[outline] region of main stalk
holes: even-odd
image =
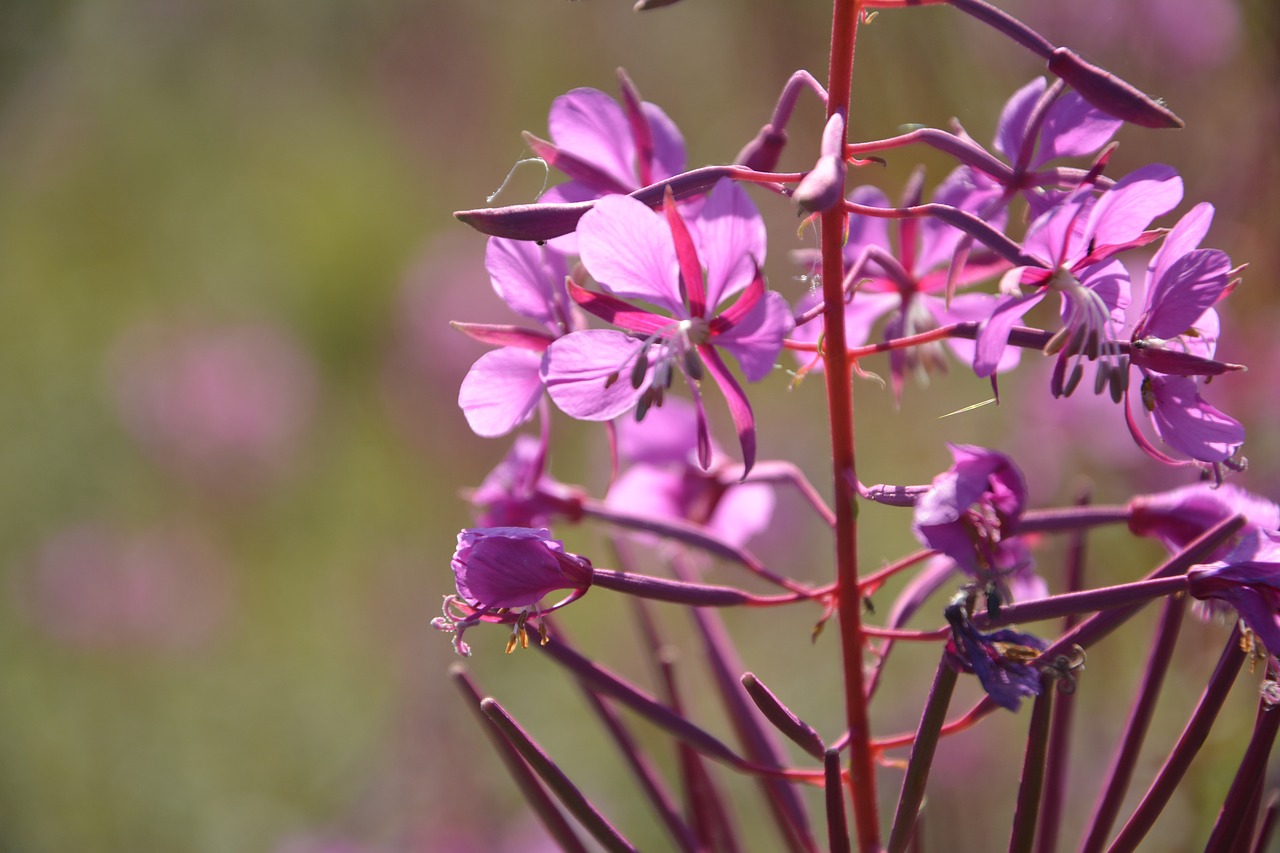
[[[840,629],[850,747],[849,772],[859,850],[869,853],[879,850],[879,823],[864,674],[865,637],[861,626],[862,600],[858,585],[856,480],[852,389],[852,362],[847,353],[842,286],[845,215],[839,204],[821,215],[822,282],[824,299],[824,357],[832,447],[836,524],[837,605]],[[835,0],[834,7],[828,85],[828,119],[839,112],[847,122],[857,28],[863,0]]]

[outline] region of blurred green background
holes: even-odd
[[[637,17],[624,0],[383,0],[118,0],[0,1],[0,512],[4,583],[0,588],[0,851],[431,851],[529,849],[540,836],[446,675],[453,651],[428,623],[453,585],[447,558],[469,513],[457,490],[476,485],[509,445],[472,437],[455,405],[458,382],[482,348],[448,330],[447,320],[505,321],[483,271],[483,240],[452,220],[452,210],[481,206],[524,150],[520,130],[544,135],[550,99],[578,85],[615,92],[618,65],[683,128],[692,165],[728,161],[768,117],[783,81],[798,67],[824,77],[829,10],[824,3],[698,0]],[[1255,368],[1213,386],[1211,398],[1249,425],[1252,469],[1238,481],[1274,498],[1280,491],[1280,406],[1273,389],[1280,208],[1278,12],[1269,0],[1213,4],[1158,0],[1126,5],[1021,0],[1010,8],[1170,104],[1188,123],[1180,132],[1123,131],[1113,174],[1158,159],[1183,172],[1189,201],[1213,200],[1219,211],[1209,242],[1250,263],[1219,355]],[[1009,384],[1006,404],[939,421],[939,416],[986,398],[988,389],[959,372],[909,390],[900,410],[872,382],[858,385],[863,480],[924,483],[949,463],[944,440],[1003,446],[1027,464],[1038,501],[1069,499],[1088,475],[1101,503],[1176,481],[1128,448],[1109,455],[1090,436],[1124,434],[1118,413],[1046,414],[1043,376]],[[879,14],[859,41],[852,132],[864,139],[959,116],[976,139],[988,140],[1003,100],[1039,70],[1031,57],[948,8]],[[570,685],[540,654],[502,655],[503,631],[474,631],[472,669],[645,850],[667,845]],[[1004,843],[1024,717],[1003,716],[989,734],[950,744],[930,795],[931,832],[959,820],[975,851]],[[833,631],[811,646],[812,612],[728,615],[748,665],[828,736],[841,730]],[[1090,658],[1081,696],[1081,773],[1096,772],[1122,721],[1128,690],[1088,690],[1132,678],[1147,642],[1137,630]],[[763,455],[795,457],[824,488],[821,380],[787,392],[780,377],[758,393]],[[1225,723],[1160,831],[1177,840],[1212,819],[1251,719],[1253,679],[1242,678]],[[578,642],[644,684],[647,665],[622,604],[598,593],[563,617]],[[779,506],[780,536],[757,550],[802,578],[826,578],[824,539],[796,501]],[[877,732],[911,729],[936,658],[904,649],[876,712]],[[1221,626],[1187,623],[1187,675],[1172,685],[1159,746],[1176,734],[1226,634]],[[564,428],[554,466],[558,478],[604,487],[607,453],[598,433]],[[772,284],[793,299],[804,291],[785,254],[806,245],[784,203],[756,195],[770,220]],[[868,566],[912,548],[905,515],[871,507],[864,513]],[[1098,536],[1099,578],[1132,578],[1161,558],[1156,549]],[[811,163],[822,113],[810,98],[797,111],[785,166]],[[773,849],[750,784],[727,777],[753,850]],[[895,196],[918,152],[898,152],[869,177]],[[727,732],[688,655],[689,702],[715,731]],[[542,183],[532,169],[519,172],[501,201],[527,201]],[[571,548],[594,557],[598,534],[568,530]],[[689,636],[679,612],[662,612],[674,639]],[[1041,561],[1053,584],[1061,560],[1048,542]],[[1072,803],[1087,810],[1093,783],[1081,781]],[[639,725],[645,741],[667,762],[662,739]],[[924,154],[935,182],[948,165]]]

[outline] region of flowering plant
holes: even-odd
[[[1162,226],[1183,199],[1183,181],[1171,165],[1149,164],[1116,178],[1107,172],[1122,124],[1156,129],[1183,125],[1167,106],[982,0],[835,0],[827,84],[800,70],[786,83],[773,115],[730,164],[687,169],[684,139],[672,120],[621,74],[621,99],[579,88],[553,101],[548,141],[525,135],[537,158],[569,178],[532,203],[464,211],[457,218],[491,236],[486,264],[496,290],[513,312],[540,328],[455,322],[456,329],[501,348],[482,356],[464,380],[458,402],[478,435],[504,436],[538,416],[539,436],[525,435],[472,497],[482,526],[461,531],[452,563],[456,590],[435,622],[469,656],[462,632],[484,622],[512,625],[506,648],[537,647],[579,681],[677,850],[740,849],[712,763],[757,778],[785,850],[822,848],[800,785],[822,786],[828,849],[903,850],[924,842],[927,791],[938,742],[1032,701],[1009,849],[1052,849],[1067,830],[1062,816],[1073,703],[1088,688],[1084,655],[1150,601],[1164,601],[1143,680],[1083,839],[1083,849],[1134,849],[1147,835],[1194,756],[1247,656],[1263,665],[1258,723],[1207,840],[1212,849],[1265,848],[1278,808],[1260,784],[1277,727],[1280,509],[1224,480],[1243,469],[1244,427],[1200,396],[1210,379],[1243,369],[1217,358],[1219,303],[1237,287],[1241,271],[1222,250],[1202,247],[1215,211],[1204,201]],[[927,484],[862,484],[856,470],[852,386],[870,358],[887,353],[895,400],[901,399],[909,369],[922,376],[946,366],[942,343],[995,391],[1028,348],[1055,357],[1048,390],[1065,407],[1091,370],[1094,394],[1109,396],[1139,450],[1199,482],[1109,505],[1031,508],[1027,479],[1014,459],[997,449],[951,443],[954,464]],[[1049,76],[1019,86],[1004,107],[990,152],[956,123],[950,130],[925,127],[884,139],[849,141],[851,78],[857,29],[877,11],[942,3],[976,18],[1042,58]],[[654,659],[666,644],[645,601],[687,606],[739,744],[731,747],[688,713],[668,668],[651,695],[584,654],[560,631],[557,615],[591,591],[631,596]],[[717,609],[808,605],[838,624],[844,728],[826,738],[744,668]],[[1199,705],[1138,806],[1113,837],[1189,596],[1235,624]],[[454,671],[551,836],[565,849],[584,849],[565,812],[608,850],[636,849],[533,739],[461,666]],[[802,358],[792,384],[820,367],[830,426],[829,501],[790,460],[760,459],[754,394],[780,382],[783,349]],[[793,488],[831,531],[830,562],[820,583],[762,561],[749,544],[776,531],[774,490]],[[869,712],[896,643],[935,643],[938,666],[916,729],[902,736],[875,733]],[[603,499],[549,475],[553,406],[574,419],[604,423],[612,454],[610,485]],[[766,280],[767,231],[749,186],[817,227],[818,249],[792,253],[815,287],[793,295]],[[1091,528],[1119,524],[1168,548],[1165,562],[1116,586],[1088,583],[1084,543]],[[928,145],[954,161],[954,170],[929,194],[916,170],[896,207],[877,186],[850,186],[852,173],[906,146]],[[871,574],[858,561],[858,513],[863,502],[899,508],[922,548]],[[806,91],[826,108],[819,146],[802,171],[779,172],[793,108]],[[613,708],[626,706],[675,739],[682,764],[675,785],[656,771]],[[550,532],[588,522],[609,531],[616,569],[568,552]],[[1036,568],[1037,545],[1066,535],[1069,576],[1056,590]],[[716,446],[704,391],[713,383],[726,405],[740,460]],[[946,720],[959,674],[973,674],[985,695],[970,711]],[[881,626],[874,624],[869,599],[897,574],[908,576]],[[702,576],[708,556],[755,576],[741,586],[710,584]],[[901,787],[887,833],[882,828],[883,778],[891,767]],[[1021,324],[1047,295],[1058,295],[1059,317],[1041,327]],[[936,628],[909,629],[908,620],[932,612]],[[640,0],[642,12],[674,1]],[[811,759],[796,760],[782,737]]]

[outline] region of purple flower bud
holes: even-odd
[[[557,590],[585,591],[592,582],[592,565],[586,558],[564,552],[562,542],[550,538],[548,529],[501,527],[464,529],[458,534],[458,546],[451,562],[458,594],[470,606],[487,609],[533,607],[546,595]]]
[[[846,168],[843,153],[845,126],[844,117],[838,113],[831,116],[824,129],[821,146],[821,155],[812,171],[802,180],[793,193],[793,200],[806,210],[812,212],[819,212],[831,209],[843,199]]]
[[[1048,70],[1068,84],[1093,105],[1116,117],[1131,123],[1150,128],[1181,128],[1185,123],[1165,106],[1109,72],[1087,62],[1069,49],[1060,47],[1054,50],[1048,62]]]

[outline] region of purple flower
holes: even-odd
[[[1137,170],[1097,197],[1089,187],[1079,190],[1031,223],[1024,241],[1024,250],[1040,264],[1010,270],[1001,282],[1001,291],[1008,294],[978,329],[974,370],[980,378],[992,375],[1003,356],[1012,326],[1052,290],[1060,294],[1063,327],[1046,350],[1060,353],[1051,387],[1056,397],[1072,392],[1082,373],[1081,359],[1103,359],[1100,369],[1122,378],[1128,367],[1122,367],[1116,343],[1131,296],[1128,272],[1114,256],[1127,249],[1147,244],[1159,234],[1146,231],[1152,220],[1176,206],[1182,195],[1182,181],[1170,166],[1154,165]],[[1035,288],[1030,294],[1020,294],[1024,287]],[[1065,370],[1074,358],[1069,377]]]
[[[1220,463],[1232,457],[1244,441],[1244,427],[1203,400],[1199,393],[1195,372],[1215,369],[1213,359],[1220,325],[1213,306],[1229,292],[1231,261],[1221,250],[1197,248],[1208,229],[1214,213],[1212,205],[1203,202],[1184,215],[1170,232],[1148,266],[1146,305],[1132,332],[1131,361],[1143,373],[1142,400],[1161,439],[1172,448],[1201,462]],[[1151,451],[1135,430],[1140,446]],[[1203,360],[1179,359],[1180,354]]]
[[[948,445],[955,461],[952,467],[935,478],[930,487],[915,504],[912,530],[923,544],[948,556],[968,575],[998,591],[1004,601],[1041,594],[1043,583],[1031,570],[1031,558],[1025,542],[1011,535],[1025,507],[1026,485],[1021,473],[1008,457],[998,452],[969,445]]]
[[[589,88],[575,89],[553,101],[548,120],[551,143],[526,133],[524,137],[538,156],[570,177],[571,181],[555,186],[541,197],[542,202],[579,202],[614,194],[626,194],[673,176],[685,170],[685,150],[682,137],[677,127],[658,106],[640,100],[638,91],[624,73],[619,71],[622,105],[601,91]]]
[[[1255,528],[1245,532],[1236,547],[1218,562],[1191,569],[1188,573],[1189,591],[1194,598],[1226,603],[1234,608],[1246,625],[1274,655],[1280,652],[1280,532]]]
[[[592,565],[586,558],[565,552],[562,542],[551,538],[547,528],[497,527],[463,529],[458,536],[458,544],[451,562],[458,595],[445,596],[442,616],[432,620],[432,627],[454,635],[454,648],[462,656],[470,655],[469,648],[462,638],[466,629],[482,621],[505,621],[513,624],[513,634],[507,648],[509,653],[517,643],[527,644],[525,627],[528,616],[544,612],[537,606],[545,596],[557,590],[569,590],[571,594],[546,611],[558,609],[584,595],[592,582]],[[509,610],[519,611],[516,615],[507,614]]]
[[[582,492],[557,481],[545,473],[546,449],[540,440],[527,435],[519,435],[510,451],[468,498],[477,511],[477,524],[482,527],[544,527],[554,518],[567,518],[577,521],[581,516]]]
[[[594,330],[574,332],[553,342],[547,349],[541,373],[553,401],[567,414],[583,420],[608,421],[634,408],[641,420],[650,407],[660,405],[678,370],[686,376],[696,405],[699,463],[709,465],[710,445],[699,385],[705,369],[724,393],[739,437],[746,467],[751,468],[755,453],[755,419],[745,395],[720,356],[720,349],[733,354],[749,382],[768,376],[794,321],[783,297],[767,291],[759,268],[765,257],[765,232],[761,218],[745,192],[729,181],[718,182],[696,217],[686,222],[669,195],[660,214],[628,196],[604,196],[582,219],[578,233],[583,262],[604,292],[591,292],[571,284],[570,295],[588,311],[626,331]],[[626,299],[639,300],[666,313],[632,305]]]
[[[1157,538],[1171,553],[1176,553],[1213,526],[1238,514],[1244,515],[1248,522],[1244,530],[1280,530],[1280,506],[1230,484],[1218,486],[1208,483],[1198,483],[1169,491],[1135,497],[1129,503],[1129,528],[1135,535]],[[1224,544],[1214,555],[1219,558],[1232,546]]]
[[[486,265],[494,290],[517,315],[537,321],[543,329],[536,331],[517,327],[470,324],[454,324],[462,331],[485,342],[505,345],[478,358],[465,377],[459,392],[459,403],[474,433],[488,437],[502,436],[530,419],[542,396],[543,386],[540,370],[544,350],[558,337],[580,326],[565,287],[569,266],[567,255],[553,246],[491,237],[486,250]]]
[[[947,658],[958,670],[977,675],[984,690],[999,705],[1016,713],[1023,697],[1040,695],[1041,689],[1041,675],[1034,662],[1048,644],[1038,637],[1009,629],[1002,629],[989,633],[982,633],[973,625],[963,604],[953,603],[946,608],[945,615],[952,628],[952,635],[946,645]]]
[[[696,414],[693,407],[681,399],[671,399],[660,408],[649,413],[643,422],[624,420],[618,424],[618,455],[631,463],[611,485],[605,499],[606,505],[629,514],[693,522],[702,525],[719,540],[739,547],[768,526],[775,503],[773,487],[762,483],[739,483],[743,468],[728,461],[712,441],[712,464],[708,471],[695,465]]]
[[[894,251],[887,220],[868,216],[852,217],[843,253],[845,269],[851,272],[860,260],[865,262],[856,275],[856,291],[845,309],[847,343],[853,347],[867,341],[875,323],[884,315],[891,317],[884,331],[885,340],[923,333],[946,324],[981,320],[991,314],[997,298],[989,294],[975,293],[946,298],[950,265],[964,233],[936,218],[895,220],[898,250]],[[940,342],[917,347],[892,351],[889,356],[895,396],[900,396],[906,370],[946,370]],[[967,171],[956,169],[934,192],[933,201],[976,213],[984,200],[971,183]],[[987,279],[1008,268],[1008,262],[984,249],[969,256],[953,282],[963,287]],[[893,206],[879,189],[867,185],[853,190],[849,200],[864,206],[886,208]],[[960,360],[971,362],[974,356],[974,342],[952,338],[946,342]],[[816,343],[823,327],[820,317],[798,328],[796,339]],[[901,206],[919,204],[919,174],[909,184]],[[1021,352],[1011,348],[996,369],[1002,371],[1016,366]],[[992,224],[1002,225],[1003,215]],[[820,272],[819,258],[812,258]]]

